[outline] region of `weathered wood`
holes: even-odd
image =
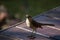
[[[39,29],[38,27],[37,32],[42,33],[42,34],[50,36],[50,38],[47,38],[41,35],[39,35],[35,34],[37,38],[33,39],[36,40],[54,40],[52,39],[56,40],[60,40],[60,30],[55,29],[57,28],[60,29],[60,20],[50,19],[45,16],[39,15],[33,19],[37,21],[37,22],[44,23],[51,23],[56,25],[54,27],[52,26],[53,27],[43,26],[42,25],[43,29]],[[26,29],[33,30],[28,27],[27,28],[25,23],[23,23],[20,25],[14,25],[10,28],[1,33],[1,34],[9,37],[14,37],[12,38],[16,37],[19,38],[23,40],[33,40],[31,39],[30,39],[26,36],[30,35],[31,32],[25,31],[25,28]],[[50,11],[50,12],[49,11],[46,13],[49,13],[52,12],[50,13],[54,12],[52,13],[59,12],[60,12],[60,7],[59,7],[55,9]],[[20,27],[21,28],[16,28],[16,26]],[[22,29],[21,31],[22,26],[24,29],[24,30]],[[21,23],[17,23],[19,24]],[[47,19],[49,20],[46,20]],[[13,26],[14,26],[14,27],[13,28]]]

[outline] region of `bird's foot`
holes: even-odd
[[[28,38],[33,39],[37,38],[33,35],[29,35],[31,36],[28,36]]]

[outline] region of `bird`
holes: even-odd
[[[27,14],[26,15],[26,23],[27,27],[31,28],[32,30],[33,28],[33,32],[32,33],[38,29],[36,28],[40,28],[43,29],[43,27],[41,27],[46,25],[51,26],[56,26],[53,24],[48,24],[40,23],[36,21],[32,18],[33,17]],[[33,36],[31,33],[31,38]]]

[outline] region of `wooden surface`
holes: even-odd
[[[12,40],[60,40],[60,20],[52,19],[49,18],[45,16],[39,15],[33,18],[33,19],[38,22],[43,23],[54,24],[56,26],[43,26],[42,25],[43,29],[38,28],[37,31],[39,33],[44,35],[35,34],[36,38],[34,39],[28,39],[30,38],[26,37],[32,33],[28,31],[17,27],[21,27],[29,30],[33,30],[32,29],[27,27],[25,23],[25,22],[19,25],[18,24],[16,28],[16,26],[13,27],[12,25],[12,28],[10,28],[1,33],[0,32],[1,37],[0,35],[0,40],[6,40],[4,39],[9,40],[9,39]],[[48,11],[47,13],[51,12],[49,13],[60,13],[60,7],[59,7],[51,11]],[[50,37],[45,37],[48,36]],[[51,37],[53,38],[48,38]],[[47,36],[44,36],[45,35]]]

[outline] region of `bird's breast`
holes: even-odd
[[[28,18],[26,18],[26,23],[27,27],[30,27],[30,22]]]

